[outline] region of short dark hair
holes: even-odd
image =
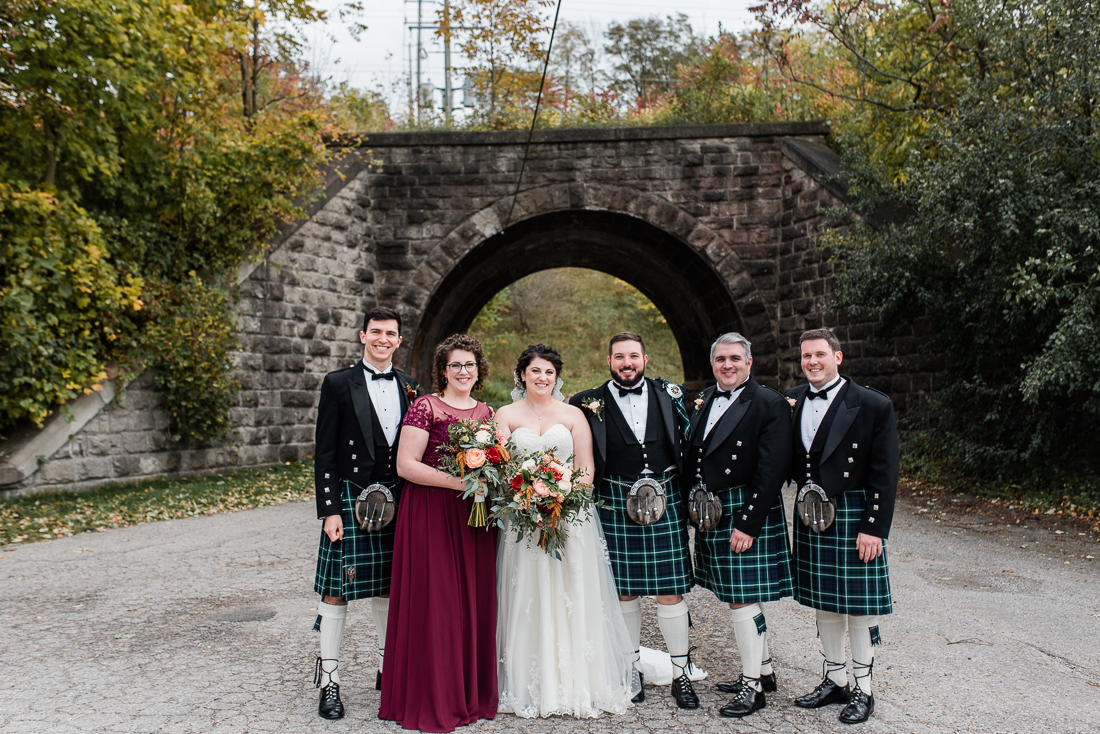
[[[395,309],[382,306],[376,306],[365,313],[362,331],[368,331],[370,321],[375,320],[379,321],[394,320],[397,322],[399,335],[402,327],[402,319],[399,313]]]
[[[822,339],[827,341],[833,352],[838,352],[842,351],[840,341],[830,329],[823,328],[807,330],[800,335],[800,345],[808,340],[813,340]]]
[[[519,357],[514,372],[518,384],[523,384],[523,373],[535,358],[541,358],[551,363],[560,378],[563,368],[562,356],[552,347],[541,343],[534,345],[529,345]]]
[[[645,342],[639,334],[632,332],[624,331],[616,334],[610,339],[608,349],[608,355],[610,358],[614,344],[625,341],[635,341],[639,342],[642,348],[642,354],[645,355],[646,351]]]
[[[442,394],[447,384],[447,370],[446,365],[450,358],[451,353],[456,350],[468,351],[474,354],[477,365],[478,375],[472,390],[479,390],[489,375],[489,364],[480,341],[465,334],[454,334],[446,339],[437,346],[434,357],[432,374],[433,392],[437,394]]]

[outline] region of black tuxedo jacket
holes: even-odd
[[[857,385],[849,377],[829,409],[835,413],[823,450],[820,467],[820,478],[827,495],[832,497],[849,490],[861,490],[866,493],[865,508],[859,532],[882,538],[888,537],[893,515],[899,474],[899,448],[894,408],[890,399],[878,391]],[[799,487],[804,483],[806,450],[801,437],[801,417],[810,385],[804,384],[789,390],[786,395],[796,400],[792,418],[792,460],[789,476]]]
[[[318,518],[340,513],[340,478],[346,478],[362,486],[374,469],[376,445],[371,416],[371,401],[364,375],[364,365],[361,361],[350,367],[327,374],[322,383],[317,416],[315,442],[315,493]],[[394,368],[400,396],[401,416],[405,414],[410,404],[409,392],[417,393],[418,383],[412,376]]]
[[[580,408],[587,418],[593,434],[595,465],[593,483],[598,487],[605,475],[607,448],[608,411],[614,399],[611,392],[612,388],[610,380],[599,387],[578,393],[570,398],[569,403],[574,406]],[[681,447],[681,432],[677,423],[677,413],[672,403],[672,399],[662,384],[655,379],[643,378],[648,384],[650,400],[657,400],[664,431],[669,438],[679,471],[683,474],[683,465]],[[598,417],[582,405],[595,399],[603,402],[603,410]]]
[[[790,465],[791,441],[790,405],[780,393],[761,385],[750,375],[735,403],[729,406],[712,430],[705,447],[697,447],[694,440],[705,428],[716,386],[707,387],[698,397],[704,401],[701,408],[695,411],[691,419],[691,440],[685,443],[686,484],[695,484],[694,476],[699,470],[708,490],[715,491],[747,486],[746,502],[735,514],[734,527],[753,537],[758,536],[787,478]]]

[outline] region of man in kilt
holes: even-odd
[[[795,700],[796,705],[809,709],[844,702],[839,721],[850,724],[866,721],[873,712],[872,671],[875,646],[879,643],[878,617],[893,612],[885,544],[892,521],[899,471],[899,452],[894,408],[889,398],[875,390],[863,387],[837,374],[843,358],[838,338],[828,329],[815,329],[801,334],[801,367],[809,382],[786,393],[793,407],[791,478],[809,502],[799,501],[796,511],[794,554],[796,574],[795,600],[817,610],[817,627],[825,658],[822,682],[811,692]],[[806,523],[830,513],[829,503],[835,505],[835,521],[818,533]],[[851,645],[853,686],[848,685],[844,650],[846,631]],[[815,505],[811,484],[821,487],[829,502]]]
[[[685,458],[687,476],[695,475],[692,484],[692,519],[696,522],[695,551],[695,581],[731,607],[731,622],[741,659],[742,673],[738,680],[718,683],[718,689],[734,696],[720,711],[721,716],[742,718],[766,706],[765,691],[777,691],[777,684],[767,649],[766,624],[761,603],[792,596],[791,554],[781,490],[786,481],[790,458],[791,433],[789,404],[781,394],[758,383],[751,375],[751,343],[738,333],[721,334],[711,347],[710,360],[717,384],[702,391],[696,401]]]
[[[605,505],[599,510],[623,614],[636,651],[640,651],[641,615],[639,596],[657,596],[658,622],[674,667],[672,694],[680,708],[698,708],[698,699],[687,673],[689,662],[689,616],[683,596],[693,585],[684,506],[679,481],[682,466],[681,443],[688,427],[683,388],[664,380],[644,378],[648,358],[641,335],[623,331],[610,339],[608,362],[612,379],[600,387],[574,395],[569,402],[585,412],[593,433],[596,495]],[[660,484],[665,496],[665,513],[655,522],[641,525],[629,516],[627,508],[628,494],[636,481],[647,477]],[[638,677],[636,702],[644,701],[643,681]]]
[[[322,384],[316,425],[315,484],[317,514],[322,523],[314,590],[323,597],[319,606],[320,655],[315,666],[315,684],[321,689],[318,714],[325,719],[342,719],[345,710],[339,695],[338,663],[348,601],[369,598],[378,632],[379,667],[375,686],[379,689],[388,610],[395,524],[368,533],[355,520],[355,501],[364,488],[376,483],[385,485],[399,501],[399,483],[395,468],[399,430],[403,416],[417,393],[417,380],[393,367],[392,355],[400,344],[401,316],[392,308],[376,307],[366,313],[360,339],[364,347],[363,360],[345,369],[327,374]]]

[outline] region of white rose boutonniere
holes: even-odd
[[[694,401],[694,405],[696,410],[701,410],[705,402],[703,398],[697,397]]]

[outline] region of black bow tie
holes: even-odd
[[[630,394],[641,395],[643,391],[642,385],[640,384],[633,388],[625,388],[617,384],[616,385],[620,397]]]
[[[720,398],[725,398],[729,399],[732,395],[732,391],[725,391],[717,390],[714,395],[715,399]]]
[[[376,372],[368,369],[368,373],[369,371],[373,380],[392,380],[396,378],[396,373],[392,370],[387,372],[381,373]]]
[[[828,387],[816,392],[812,391],[812,390],[808,392],[807,397],[808,400],[819,398],[828,400],[828,393],[834,388],[841,384],[842,380],[839,380]]]

